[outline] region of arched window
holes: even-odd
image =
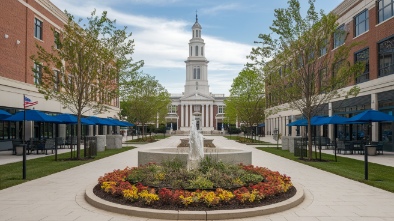
[[[193,70],[193,79],[200,79],[200,66],[195,66]]]
[[[192,56],[192,46],[190,46],[190,56]]]
[[[195,56],[198,56],[198,46],[195,46]]]
[[[201,55],[204,56],[204,49],[205,48],[201,47]]]
[[[201,39],[201,30],[199,30],[199,36]]]
[[[193,39],[195,35],[195,33],[194,29],[192,32],[193,34]]]

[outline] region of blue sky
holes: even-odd
[[[210,62],[208,66],[208,77],[211,93],[228,95],[232,82],[247,62],[246,57],[253,47],[259,46],[253,43],[260,33],[270,33],[269,28],[274,18],[274,9],[287,7],[287,0],[202,0],[196,1],[186,0],[60,0],[50,0],[62,10],[66,10],[77,18],[84,18],[89,17],[91,12],[96,9],[99,15],[104,10],[108,11],[108,17],[116,20],[119,27],[128,26],[127,30],[133,33],[132,37],[135,41],[135,52],[133,56],[134,61],[145,60],[145,65],[142,72],[155,76],[168,92],[178,94],[183,92],[185,81],[185,61],[188,55],[188,43],[192,36],[191,28],[195,21],[196,9],[198,13],[199,22],[202,27],[202,37],[205,41],[205,56]],[[318,10],[322,9],[327,13],[340,4],[343,0],[316,0],[315,5]],[[302,10],[306,12],[308,5],[308,0],[300,0]]]

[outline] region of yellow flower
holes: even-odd
[[[129,200],[133,201],[138,199],[139,198],[138,191],[138,190],[134,185],[130,188],[132,189],[127,189],[122,191],[123,195],[123,197]]]
[[[139,197],[141,197],[141,198],[145,203],[145,204],[149,205],[155,201],[158,201],[159,200],[159,196],[158,195],[153,193],[149,193],[147,190],[143,190],[143,191],[139,193]]]
[[[101,186],[101,190],[102,189],[106,192],[108,193],[109,192],[116,186],[116,182],[103,182]]]

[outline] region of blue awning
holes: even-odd
[[[65,124],[77,124],[77,116],[70,114],[61,114],[54,116],[54,117],[60,120]],[[84,118],[81,118],[81,124],[86,125],[95,125],[95,123]]]
[[[94,116],[90,116],[90,117],[85,118],[88,119],[88,120],[93,122],[97,125],[102,125],[117,126],[114,123],[108,120]]]
[[[0,119],[2,119],[7,118],[11,116],[11,114],[6,111],[2,110],[0,110]]]
[[[265,123],[262,123],[258,124],[257,128],[258,127],[265,127]]]
[[[24,110],[26,111],[22,111],[18,112],[11,116],[5,119],[2,120],[7,121],[21,121],[25,120],[28,121],[43,122],[56,123],[62,123],[62,121],[52,116],[46,114],[40,111],[36,110]]]
[[[116,119],[112,118],[108,118],[104,120],[107,120],[117,125],[114,126],[121,126],[126,127],[129,125],[125,123]]]

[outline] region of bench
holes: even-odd
[[[39,150],[44,151],[45,151],[46,156],[49,153],[46,151],[51,150],[52,150],[52,154],[55,149],[55,139],[46,139],[45,143],[41,143],[37,145],[36,149],[37,151],[37,155]]]
[[[1,141],[0,144],[0,151],[9,151],[9,150],[13,151],[13,145],[12,141]]]
[[[314,142],[313,142],[315,146],[325,147],[325,149],[329,149],[327,148],[332,147],[332,145],[330,141],[330,138],[326,137],[315,137],[314,140]]]
[[[337,141],[337,153],[341,153],[343,151],[345,155],[348,152],[353,153],[353,144],[350,142],[341,141]]]

